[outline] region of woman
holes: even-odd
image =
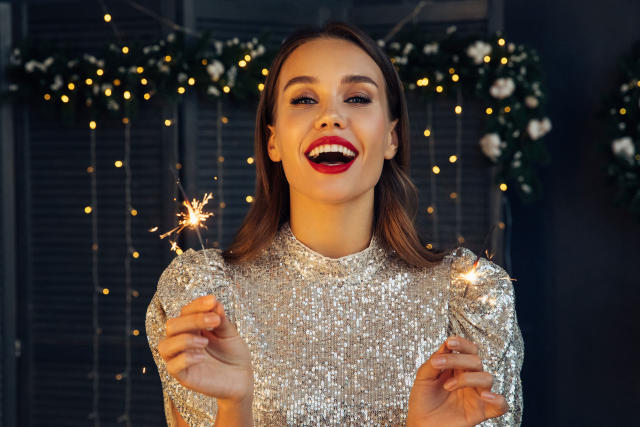
[[[477,256],[463,246],[448,254],[426,251],[415,230],[416,191],[409,177],[409,133],[407,109],[400,80],[390,61],[369,37],[349,25],[333,23],[320,30],[300,30],[284,42],[270,70],[257,112],[255,147],[257,176],[255,201],[228,250],[188,251],[174,259],[163,273],[147,313],[147,337],[162,380],[166,416],[170,425],[345,425],[470,426],[486,421],[486,425],[519,425],[522,405],[520,376],[524,348],[516,317],[512,284],[504,269],[483,258],[477,267],[480,279],[471,285],[460,276],[471,269]]]

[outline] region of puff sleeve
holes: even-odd
[[[162,386],[165,416],[169,427],[177,426],[177,421],[173,417],[171,406],[172,401],[182,417],[190,427],[210,426],[214,424],[217,411],[216,399],[187,388],[168,373],[164,359],[159,355],[158,344],[166,335],[165,329],[166,321],[170,318],[178,317],[183,306],[201,296],[212,294],[224,305],[225,312],[231,323],[235,325],[235,319],[233,307],[233,296],[225,275],[224,262],[220,249],[209,249],[197,252],[190,249],[174,259],[163,272],[159,280],[156,291],[147,309],[145,324],[149,346],[158,370]]]
[[[480,258],[476,270],[477,276],[473,282],[461,276],[473,270],[473,265],[477,257],[470,249],[459,247],[451,254],[449,316],[448,335],[461,335],[479,345],[479,354],[483,362],[484,370],[494,375],[493,392],[504,395],[509,406],[509,411],[500,417],[485,421],[481,426],[516,426],[521,424],[523,404],[520,373],[524,355],[524,346],[515,311],[515,299],[513,286],[508,274],[504,269],[486,258]]]

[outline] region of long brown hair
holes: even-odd
[[[255,130],[255,152],[256,184],[254,201],[230,246],[223,253],[224,260],[236,264],[251,260],[270,244],[282,224],[289,220],[289,187],[281,162],[274,162],[268,157],[267,146],[269,135],[268,124],[272,124],[277,92],[277,79],[285,60],[296,48],[309,41],[320,38],[336,38],[350,41],[364,50],[378,65],[384,77],[390,117],[398,120],[396,127],[398,138],[398,149],[393,159],[385,159],[380,179],[374,188],[374,233],[383,247],[388,250],[393,250],[407,263],[414,266],[430,266],[442,260],[447,252],[427,250],[416,231],[414,223],[418,205],[418,192],[409,175],[410,150],[409,141],[410,132],[407,107],[402,84],[396,70],[387,56],[368,35],[353,26],[338,22],[331,22],[320,28],[304,28],[293,33],[284,41],[273,61],[258,105]]]

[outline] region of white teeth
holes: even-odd
[[[343,154],[348,157],[356,157],[356,153],[343,146],[334,144],[332,145],[327,144],[317,147],[310,152],[308,156],[311,157],[315,157],[322,153],[329,152],[338,152]]]

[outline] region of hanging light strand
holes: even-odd
[[[434,247],[439,249],[440,245],[439,229],[437,199],[437,186],[436,184],[437,174],[431,173],[430,178],[431,206],[432,212],[431,210],[433,229]],[[428,142],[430,165],[429,171],[432,171],[435,165],[435,142],[432,128],[433,126],[433,101],[429,100],[427,104],[427,120]]]
[[[462,226],[462,206],[461,201],[462,179],[462,160],[461,156],[462,140],[462,114],[458,112],[458,107],[462,108],[462,91],[459,85],[456,89],[456,97],[457,101],[456,108],[456,155],[457,159],[456,164],[456,195],[455,199],[456,207],[456,236],[459,244],[463,244],[464,242],[461,230]]]

